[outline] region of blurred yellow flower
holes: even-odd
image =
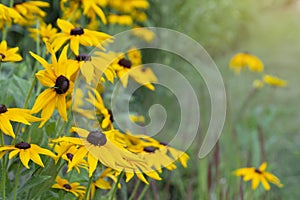
[[[52,24],[48,24],[48,25],[44,23],[42,23],[39,28],[40,29],[32,28],[28,28],[28,29],[31,34],[30,35],[35,41],[37,38],[38,35],[42,40],[48,40],[52,38],[57,32],[57,29],[53,27],[52,28]]]
[[[43,120],[43,119],[35,117],[31,115],[30,114],[30,110],[26,109],[14,108],[7,108],[4,104],[0,104],[0,130],[4,132],[3,133],[12,137],[15,138],[15,136],[12,125],[11,125],[10,121],[13,121],[21,123],[28,125],[30,125],[30,122],[35,122]]]
[[[145,120],[144,116],[140,115],[136,116],[138,115],[131,115],[129,116],[131,121],[133,122],[144,123],[145,121]]]
[[[40,17],[44,18],[46,16],[46,12],[40,9],[43,8],[48,7],[51,5],[47,2],[41,1],[26,1],[28,2],[16,3],[13,6],[13,7],[25,20],[18,21],[19,24],[25,26],[31,25],[31,24],[35,23],[35,19]],[[43,21],[42,19],[41,21]]]
[[[277,87],[283,87],[287,85],[287,82],[284,80],[274,76],[269,75],[265,75],[263,78],[263,80],[266,84]]]
[[[235,55],[234,55],[230,61],[229,66],[230,64],[230,68],[234,70],[237,74],[238,73],[244,68],[248,66],[249,70],[256,72],[261,72],[264,70],[264,66],[261,60],[257,57],[248,53],[239,53]]]
[[[9,146],[1,146],[0,149],[0,160],[3,156],[3,155],[10,151],[9,156],[9,160],[18,154],[21,162],[25,166],[28,170],[29,168],[28,164],[30,160],[44,168],[44,165],[39,155],[40,154],[46,155],[52,157],[50,158],[55,158],[55,154],[53,154],[50,150],[39,147],[38,145],[26,143],[27,142],[20,142],[15,145]]]
[[[52,184],[52,188],[58,189],[62,189],[66,191],[71,193],[77,197],[80,197],[81,200],[84,196],[86,189],[86,187],[85,186],[81,186],[79,182],[77,182],[69,183],[69,181],[65,179],[63,179],[58,176],[56,178],[56,182],[53,186]]]
[[[53,38],[52,44],[55,52],[59,50],[67,41],[70,41],[70,47],[72,51],[75,55],[79,55],[79,44],[81,44],[84,46],[96,46],[100,48],[104,48],[102,47],[101,42],[112,38],[111,36],[105,33],[101,32],[94,31],[86,29],[80,27],[76,27],[66,20],[58,19],[57,22],[58,27],[62,30],[62,33],[57,33]]]
[[[265,190],[270,190],[271,186],[270,188],[269,182],[274,184],[278,186],[279,187],[283,187],[283,186],[278,178],[274,175],[270,173],[265,171],[267,167],[267,163],[265,162],[264,162],[257,168],[252,167],[250,168],[241,168],[235,171],[235,175],[244,177],[243,179],[244,181],[248,181],[252,180],[252,189],[255,190],[258,186],[260,182],[261,182]]]
[[[146,28],[139,27],[135,27],[135,28],[131,30],[131,33],[137,37],[138,37],[143,40],[149,43],[152,42],[155,36],[154,32],[153,32],[150,30]]]
[[[132,25],[133,23],[132,17],[129,15],[119,15],[111,14],[109,15],[108,16],[108,20],[109,24],[116,24],[128,26]]]
[[[17,22],[20,20],[22,20],[22,16],[16,11],[13,8],[7,7],[4,5],[0,3],[0,30],[4,28],[5,23],[9,23],[10,26],[12,22],[12,21]]]
[[[0,44],[0,62],[17,62],[22,60],[22,58],[17,52],[19,49],[19,47],[9,48],[7,47],[7,43],[4,39]]]
[[[254,79],[252,86],[253,84],[253,87],[258,89],[263,87],[264,86],[264,82],[262,80],[256,79],[255,81]]]

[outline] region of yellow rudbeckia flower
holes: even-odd
[[[17,62],[22,60],[22,57],[16,52],[20,49],[18,48],[20,47],[8,48],[7,43],[4,39],[0,44],[0,62]]]
[[[51,51],[52,57],[52,64],[47,63],[44,59],[37,55],[30,51],[30,53],[36,60],[40,62],[45,69],[38,72],[36,74],[37,79],[41,82],[41,84],[49,88],[43,91],[37,98],[32,108],[31,113],[37,113],[42,110],[41,115],[44,120],[41,122],[40,127],[42,127],[50,118],[56,107],[61,117],[67,122],[66,102],[66,98],[73,90],[73,83],[70,78],[78,69],[78,65],[75,60],[67,60],[67,51],[68,45],[63,50],[58,60],[57,59],[55,53]]]
[[[62,30],[62,33],[58,33],[54,36],[52,44],[55,52],[59,50],[63,44],[64,45],[67,41],[70,41],[70,47],[72,51],[75,55],[79,55],[79,44],[80,44],[84,46],[95,46],[103,48],[101,44],[100,43],[108,39],[111,39],[112,37],[106,33],[94,31],[86,29],[80,27],[76,27],[72,24],[66,20],[58,19],[57,22],[58,27]]]
[[[132,17],[129,15],[119,15],[111,14],[109,15],[108,16],[108,20],[109,24],[116,24],[128,26],[132,25],[133,23]]]
[[[243,179],[244,181],[248,181],[252,180],[252,189],[255,190],[258,186],[260,182],[261,182],[265,190],[270,190],[271,186],[270,188],[269,182],[274,184],[278,186],[279,187],[283,187],[283,186],[278,178],[274,175],[270,173],[265,171],[267,167],[267,163],[265,162],[264,162],[257,168],[252,167],[250,168],[241,168],[235,171],[235,175],[244,177]]]
[[[230,61],[229,66],[230,64],[230,68],[234,70],[237,74],[238,73],[244,68],[248,66],[249,70],[256,72],[262,72],[264,68],[264,66],[261,60],[257,57],[248,53],[239,53],[235,55],[234,55]]]
[[[285,87],[287,84],[288,83],[284,80],[274,76],[269,75],[265,75],[263,78],[263,80],[266,84],[277,87]]]
[[[64,191],[69,192],[71,193],[77,197],[80,197],[81,200],[84,196],[86,188],[85,186],[81,186],[79,182],[77,182],[69,183],[69,181],[65,179],[63,179],[58,176],[56,178],[56,183],[52,185],[52,188],[66,190]]]
[[[43,119],[38,118],[31,115],[30,114],[30,110],[26,109],[14,108],[7,108],[5,105],[1,104],[0,105],[0,130],[4,132],[3,133],[12,137],[15,138],[15,136],[12,125],[11,125],[10,121],[13,121],[21,123],[28,125],[30,125],[30,122],[35,122],[43,120]]]
[[[44,23],[42,23],[39,28],[39,29],[34,28],[30,28],[28,29],[31,34],[29,35],[35,40],[37,39],[37,35],[43,40],[47,40],[47,41],[53,37],[57,32],[57,29],[51,26],[53,25],[49,24],[48,25]]]
[[[44,165],[39,155],[40,154],[46,155],[52,157],[50,158],[55,158],[55,156],[50,150],[42,148],[35,144],[31,144],[24,142],[20,142],[13,146],[4,146],[0,147],[0,157],[1,159],[5,153],[10,152],[9,155],[9,160],[18,154],[19,154],[19,157],[23,165],[28,169],[30,169],[29,168],[28,164],[30,160],[44,168]]]

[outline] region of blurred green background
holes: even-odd
[[[264,138],[265,159],[269,165],[267,169],[279,177],[285,187],[279,189],[273,185],[271,191],[265,192],[261,185],[257,191],[251,191],[250,183],[242,183],[243,190],[245,199],[295,199],[300,196],[298,185],[300,181],[300,155],[299,151],[300,141],[298,117],[299,117],[299,100],[300,94],[298,72],[300,72],[299,62],[300,44],[300,2],[293,0],[264,0],[260,1],[246,0],[242,1],[234,0],[209,0],[191,0],[187,1],[173,0],[151,0],[151,7],[148,11],[149,19],[149,26],[155,26],[169,28],[184,33],[199,42],[205,48],[216,63],[223,77],[226,88],[228,103],[227,117],[225,126],[219,142],[219,150],[214,150],[207,158],[199,160],[197,156],[203,135],[199,134],[197,139],[189,150],[190,159],[188,170],[182,169],[176,170],[170,175],[165,175],[166,181],[158,184],[165,189],[158,192],[161,198],[180,199],[240,199],[240,178],[233,176],[232,171],[241,167],[261,165],[263,158],[259,146],[258,132],[257,127],[261,127]],[[288,87],[281,88],[264,87],[251,99],[237,127],[237,138],[231,133],[232,123],[252,87],[252,81],[262,76],[251,73],[243,72],[239,75],[230,70],[228,64],[232,56],[236,53],[245,51],[258,56],[265,63],[265,73],[272,74],[288,81]],[[159,53],[156,57],[158,62],[171,66],[185,74],[199,94],[201,113],[202,133],[206,130],[210,116],[210,103],[206,88],[201,78],[194,75],[192,68],[179,59],[172,58],[165,53]],[[164,88],[158,87],[155,94],[150,93],[140,100],[143,108],[159,102],[168,110],[177,105],[176,99]],[[169,116],[164,132],[175,130],[180,119],[175,116]],[[214,170],[216,155],[218,155],[218,169]],[[236,145],[239,152],[235,151]],[[148,91],[142,90],[143,94]]]

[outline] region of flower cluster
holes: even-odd
[[[5,63],[22,61],[22,56],[18,53],[19,47],[10,48],[7,41],[9,28],[13,25],[18,26],[29,32],[29,36],[36,42],[36,49],[23,53],[23,57],[37,61],[33,70],[35,77],[23,108],[12,108],[0,103],[0,124],[1,136],[0,157],[3,162],[2,170],[8,167],[7,159],[12,159],[29,170],[34,168],[33,174],[40,174],[40,167],[44,168],[54,163],[56,171],[52,176],[56,177],[52,184],[52,192],[56,193],[60,189],[79,198],[86,196],[94,196],[98,189],[109,190],[115,184],[120,188],[120,179],[122,174],[126,174],[126,182],[130,181],[135,175],[145,184],[149,184],[148,177],[155,180],[161,180],[162,169],[173,170],[177,168],[176,163],[180,163],[185,168],[189,157],[186,153],[148,136],[128,132],[124,133],[115,126],[113,113],[111,109],[103,98],[106,93],[106,84],[109,83],[111,88],[119,79],[123,87],[127,87],[130,79],[154,92],[157,78],[151,68],[142,65],[142,55],[139,49],[133,46],[125,52],[106,51],[107,44],[114,42],[114,38],[108,33],[98,30],[106,25],[139,27],[148,19],[145,12],[149,5],[148,0],[93,0],[89,1],[77,0],[62,0],[59,5],[61,16],[50,22],[46,20],[47,14],[46,9],[51,9],[54,2],[34,1],[28,1],[14,4],[9,6],[0,4],[0,27],[3,40],[0,44],[0,64]],[[132,35],[150,42],[155,36],[151,31],[144,29],[132,31]],[[91,124],[88,130],[76,126],[73,122],[71,112],[76,113]],[[83,89],[77,88],[75,97],[73,93],[78,76],[82,76],[89,87]],[[40,122],[39,126],[21,128],[22,125],[31,125],[30,122]],[[81,181],[73,180],[71,174],[76,172],[80,175]],[[132,121],[144,121],[143,116],[131,116]],[[16,190],[18,186],[18,178],[23,170],[19,170],[16,175]],[[43,139],[38,140],[35,132],[41,132]],[[91,105],[95,110],[84,108],[85,103]],[[3,170],[3,184],[7,179],[7,175]],[[97,49],[92,55],[88,54],[93,48]],[[55,128],[48,132],[53,123]],[[3,194],[5,200],[5,186]]]
[[[264,71],[264,65],[262,61],[257,57],[249,53],[238,53],[232,57],[229,64],[230,68],[234,70],[236,73],[240,73],[241,69],[247,68],[251,71],[260,73]],[[261,79],[257,79],[253,81],[253,87],[256,88],[260,88],[264,86],[264,84],[266,84],[275,87],[283,87],[287,85],[286,81],[279,78],[278,77],[266,74]]]

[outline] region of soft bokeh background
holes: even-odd
[[[216,63],[223,77],[228,98],[228,115],[222,135],[219,142],[219,151],[215,150],[207,158],[199,160],[197,155],[203,135],[199,134],[199,138],[189,150],[191,157],[188,170],[182,169],[174,171],[171,175],[166,176],[167,183],[157,183],[161,187],[166,189],[159,191],[156,197],[181,199],[183,198],[200,199],[240,199],[240,180],[231,173],[237,168],[260,165],[263,160],[259,146],[257,127],[261,127],[264,138],[265,159],[269,164],[268,169],[280,178],[285,187],[279,189],[273,186],[270,192],[264,192],[261,185],[258,190],[252,192],[248,183],[242,183],[245,199],[265,198],[270,199],[294,199],[300,196],[298,185],[300,178],[300,155],[299,151],[300,141],[298,117],[299,117],[299,99],[300,95],[298,74],[300,70],[299,62],[300,44],[300,2],[291,0],[269,0],[257,1],[247,0],[243,1],[233,0],[218,1],[192,0],[187,1],[173,0],[158,1],[152,0],[149,15],[149,26],[158,26],[173,29],[181,32],[198,41],[208,52]],[[231,133],[232,123],[252,87],[252,81],[260,76],[245,72],[237,75],[227,67],[230,59],[235,53],[247,51],[261,58],[265,65],[265,72],[277,76],[288,81],[288,87],[282,88],[264,87],[250,101],[237,127],[237,138]],[[201,77],[194,77],[191,67],[179,60],[162,52],[155,58],[161,63],[170,65],[187,76],[196,90],[200,91],[199,96],[202,112],[202,133],[208,125],[210,103],[206,89]],[[165,106],[167,110],[176,104],[176,99],[166,89],[158,87],[155,95],[142,91],[146,96],[141,100],[144,108],[158,102]],[[166,125],[165,134],[177,128],[176,124],[180,119],[170,115],[170,121]],[[235,151],[233,146],[237,146],[239,152]],[[216,167],[214,159],[219,159]]]

